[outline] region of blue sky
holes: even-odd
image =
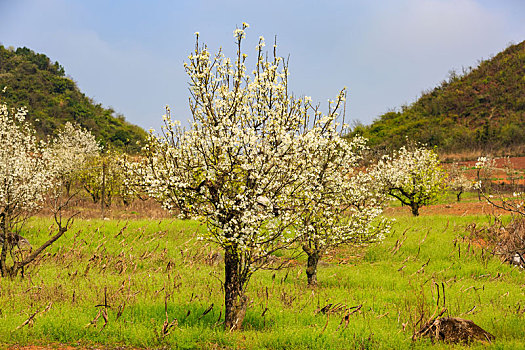
[[[525,40],[525,0],[335,0],[331,1],[299,0],[262,0],[184,1],[152,0],[0,0],[0,42],[5,46],[26,46],[59,62],[87,95],[125,115],[126,119],[147,129],[151,127],[159,130],[165,105],[170,105],[175,118],[183,122],[189,119],[187,79],[182,64],[194,46],[194,32],[199,31],[202,40],[214,52],[221,46],[228,56],[234,53],[233,30],[243,22],[250,23],[244,50],[254,56],[256,42],[261,34],[269,41],[277,36],[279,54],[290,58],[290,88],[297,95],[307,95],[325,107],[327,99],[334,98],[345,85],[349,90],[347,117],[367,124],[382,113],[412,102],[425,90],[432,88],[448,77],[449,70],[476,65],[479,59],[486,59],[504,49],[510,43]]]

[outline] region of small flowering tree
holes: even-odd
[[[245,315],[247,304],[246,288],[252,273],[264,265],[269,254],[292,243],[296,236],[291,228],[298,223],[301,212],[294,207],[311,177],[307,174],[312,165],[308,149],[319,140],[324,131],[321,127],[314,133],[308,133],[310,107],[304,99],[296,99],[288,93],[288,71],[285,62],[273,52],[272,56],[263,52],[264,40],[261,36],[257,47],[257,62],[251,75],[246,73],[245,61],[247,56],[240,50],[247,23],[234,31],[238,54],[233,62],[219,53],[212,57],[208,50],[198,42],[185,67],[190,79],[190,107],[193,119],[189,130],[183,130],[177,122],[172,120],[167,109],[162,137],[152,137],[145,149],[147,159],[140,169],[133,169],[141,174],[144,190],[161,201],[166,208],[201,219],[208,227],[207,239],[215,241],[224,251],[225,328],[231,330],[240,328]]]
[[[382,196],[374,190],[371,177],[367,174],[357,170],[358,162],[365,147],[365,139],[357,137],[350,141],[343,139],[337,129],[336,119],[337,104],[332,113],[316,122],[307,136],[317,140],[310,143],[306,155],[311,164],[306,174],[307,178],[306,185],[296,207],[301,213],[298,231],[303,250],[308,256],[306,272],[309,285],[313,286],[317,284],[317,264],[326,251],[343,244],[366,244],[381,239],[384,232],[388,227],[384,221],[376,220],[382,211]],[[342,101],[342,94],[337,101]]]
[[[48,163],[50,158],[44,144],[37,141],[34,131],[29,123],[25,121],[26,111],[22,109],[9,111],[7,105],[1,104],[0,109],[0,229],[2,245],[0,255],[0,271],[2,276],[8,275],[9,269],[6,263],[7,255],[19,241],[20,237],[17,233],[27,214],[36,211],[41,204],[47,191],[53,186],[54,173],[49,171]]]
[[[442,168],[436,152],[422,147],[417,147],[412,150],[403,146],[399,151],[395,152],[392,156],[388,155],[383,157],[377,164],[372,173],[373,178],[381,185],[383,192],[397,199],[404,205],[410,206],[413,215],[418,216],[420,207],[431,204],[436,201],[439,195],[443,193],[446,188],[445,180],[447,175]]]
[[[84,151],[79,143],[76,148],[69,138],[77,132],[67,126],[54,142],[47,143],[37,140],[34,129],[25,119],[26,113],[24,109],[10,112],[6,105],[0,105],[0,243],[1,247],[0,258],[0,271],[2,276],[14,276],[65,233],[72,221],[72,217],[67,218],[64,225],[62,218],[62,210],[69,204],[70,196],[62,201],[61,198],[64,179],[68,178],[74,169],[79,168],[82,157],[78,155]],[[21,242],[28,246],[28,241],[19,235],[20,231],[26,218],[33,214],[42,207],[45,197],[51,193],[55,220],[58,227],[58,232],[39,247],[26,256],[18,256],[13,254],[13,250],[21,247]],[[12,258],[12,264],[8,265],[8,252]],[[85,135],[79,138],[84,139]]]
[[[469,179],[465,176],[465,172],[458,166],[454,163],[450,168],[448,172],[448,180],[450,189],[454,191],[456,195],[457,202],[460,202],[462,194],[467,191],[471,190],[474,186],[473,181]]]
[[[81,168],[85,168],[87,164],[100,154],[101,147],[92,134],[88,131],[80,127],[67,122],[57,135],[50,145],[49,150],[51,154],[54,170],[58,175],[60,181],[65,188],[68,195],[70,191],[72,183],[78,178]]]

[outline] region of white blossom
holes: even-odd
[[[9,111],[7,105],[1,104],[0,110],[0,214],[9,217],[15,217],[25,212],[33,212],[39,208],[47,191],[53,186],[56,172],[51,165],[52,158],[45,142],[39,142],[31,125],[25,120],[26,110],[22,109]]]
[[[97,156],[101,152],[101,147],[92,134],[87,130],[67,122],[52,142],[49,148],[51,153],[51,159],[54,164],[52,165],[57,172],[63,176],[67,177],[80,170],[90,158]]]
[[[424,147],[416,147],[413,149],[403,147],[392,155],[384,156],[370,173],[377,185],[381,187],[383,192],[388,194],[399,200],[404,204],[410,206],[414,215],[419,215],[418,209],[422,206],[430,204],[437,200],[438,196],[443,193],[446,187],[445,178],[446,174],[441,166],[437,153]]]
[[[99,147],[93,136],[87,131],[73,127],[69,122],[53,141],[38,140],[34,128],[26,119],[26,109],[10,110],[4,103],[0,107],[0,222],[5,230],[12,230],[15,225],[22,223],[24,218],[41,208],[45,197],[52,190],[55,195],[59,195],[61,187],[73,173],[79,170],[88,156],[99,152]]]

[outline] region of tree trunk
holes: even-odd
[[[461,193],[462,195],[463,191],[460,191],[456,194],[457,198],[457,202],[460,202],[461,198]]]
[[[308,259],[306,272],[309,286],[316,286],[317,284],[317,267],[319,259],[319,258],[318,254],[308,255]]]
[[[7,235],[8,228],[8,224],[6,223],[7,219],[5,213],[1,213],[3,214],[0,214],[0,234],[2,235],[3,241],[1,249],[0,258],[0,273],[3,278],[7,275],[7,268],[6,263],[8,244],[8,233]]]
[[[225,329],[230,331],[239,329],[242,327],[242,323],[245,317],[248,299],[244,293],[244,287],[247,282],[246,279],[241,272],[242,268],[240,257],[233,246],[231,249],[226,249],[224,258],[225,264],[225,279],[224,283],[225,297]]]
[[[419,216],[419,204],[415,202],[412,202],[411,205],[411,209],[413,216]]]
[[[88,186],[84,185],[84,188],[86,191],[91,197],[93,201],[94,204],[98,203],[99,199],[99,195],[98,195],[96,190],[95,189],[91,190]]]
[[[104,161],[102,163],[102,180],[101,195],[100,200],[101,198],[101,219],[104,219],[104,207],[106,187],[106,181],[105,176],[106,178],[106,165]]]
[[[65,182],[66,196],[69,197],[70,195],[71,186],[71,182],[70,180],[66,180]]]
[[[306,253],[308,257],[307,264],[306,272],[308,284],[310,286],[316,286],[317,284],[317,266],[320,259],[320,254],[315,250],[307,246],[303,246],[303,249]]]

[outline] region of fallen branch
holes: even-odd
[[[29,327],[32,327],[36,316],[41,313],[45,313],[46,312],[51,308],[52,302],[49,302],[49,303],[44,310],[38,310],[31,315],[30,315],[28,319],[26,320],[19,326],[14,330],[16,330],[20,329],[27,325],[29,325]]]

